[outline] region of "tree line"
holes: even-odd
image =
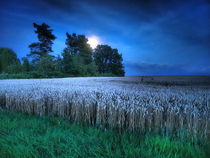
[[[56,77],[79,76],[124,76],[124,67],[122,63],[123,59],[121,54],[119,53],[117,49],[114,49],[107,45],[99,45],[93,50],[88,43],[88,39],[83,35],[78,35],[74,33],[70,34],[67,31],[66,36],[65,46],[66,45],[61,54],[55,56],[51,54],[53,52],[52,47],[54,41],[57,37],[53,34],[53,30],[48,25],[44,23],[40,25],[33,23],[35,30],[36,35],[37,33],[38,42],[34,42],[29,45],[30,53],[20,61],[14,51],[8,48],[0,48],[0,71],[1,75],[7,75],[11,74],[15,76],[20,75],[20,78],[25,76],[29,78]]]

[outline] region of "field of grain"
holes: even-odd
[[[46,79],[32,79],[10,80],[0,80],[0,108],[9,110],[29,113],[37,115],[43,115],[58,116],[66,119],[71,122],[92,124],[94,126],[102,126],[106,128],[115,128],[119,130],[127,130],[145,132],[150,131],[170,135],[181,136],[184,130],[187,135],[192,136],[198,135],[203,137],[207,137],[209,132],[210,110],[210,93],[209,78],[202,78],[202,82],[197,82],[197,79],[189,81],[189,78],[182,79],[179,81],[170,79],[165,77],[166,81],[160,79],[160,77],[108,77],[85,77],[81,78]],[[195,82],[200,84],[193,85]]]

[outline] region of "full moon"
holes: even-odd
[[[94,50],[100,42],[99,38],[96,36],[92,36],[88,38],[88,44],[90,44],[90,45]]]

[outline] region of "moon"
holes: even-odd
[[[91,48],[95,49],[100,42],[99,38],[96,36],[92,36],[88,38],[88,43],[91,47]]]

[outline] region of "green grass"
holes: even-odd
[[[143,135],[126,132],[120,133],[114,130],[105,130],[68,123],[69,122],[53,117],[38,117],[25,114],[19,114],[10,112],[0,111],[0,158],[53,158],[57,157],[62,158],[95,158],[93,157],[102,158],[176,158],[204,158],[209,156],[207,143],[206,145],[194,145],[188,142],[183,142],[176,140],[170,140],[169,138],[152,135]]]

